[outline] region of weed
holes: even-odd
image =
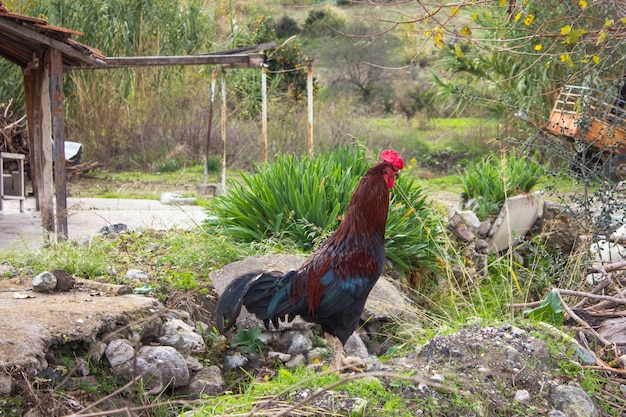
[[[245,353],[253,353],[257,351],[260,352],[265,348],[265,343],[259,338],[263,330],[259,327],[255,327],[245,330],[243,330],[234,335],[231,341],[231,347],[238,347]]]

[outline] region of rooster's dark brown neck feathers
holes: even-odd
[[[389,204],[389,191],[385,175],[391,171],[395,171],[389,163],[383,162],[371,168],[363,177],[357,187],[351,199],[347,210],[341,223],[331,239],[336,240],[341,240],[350,234],[354,234],[357,231],[366,238],[375,238],[384,240],[384,236]]]

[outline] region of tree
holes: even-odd
[[[406,42],[415,43],[414,54],[415,60],[425,51],[434,49],[440,51],[440,69],[454,76],[455,82],[443,73],[439,78],[440,84],[450,92],[461,94],[466,98],[465,103],[478,103],[500,114],[521,109],[529,111],[533,115],[544,115],[550,109],[559,86],[573,82],[607,88],[615,84],[625,74],[626,2],[603,0],[592,2],[585,0],[555,3],[547,0],[482,0],[470,2],[455,2],[434,7],[422,0],[404,5],[399,12],[397,7],[378,4],[372,14],[385,26],[376,33],[400,31]]]

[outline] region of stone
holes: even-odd
[[[285,363],[285,367],[289,369],[297,368],[298,367],[304,364],[305,364],[305,356],[302,354],[298,354],[294,356],[293,355],[292,359]]]
[[[62,291],[67,291],[71,290],[74,286],[76,282],[75,278],[65,271],[63,270],[55,270],[51,272],[56,278],[57,282],[55,287],[55,291],[64,292]]]
[[[134,269],[128,269],[123,278],[124,281],[145,282],[149,281],[149,275],[145,272],[140,270]]]
[[[292,357],[293,356],[287,353],[271,351],[267,355],[269,359],[277,359],[281,361],[283,363],[288,362]]]
[[[197,399],[204,395],[207,396],[216,396],[221,395],[224,391],[224,384],[220,368],[217,366],[213,365],[199,371],[192,376],[189,384],[181,389],[180,393],[189,397],[192,399]]]
[[[581,389],[577,387],[568,385],[556,386],[550,397],[550,400],[556,410],[560,411],[569,417],[598,417],[598,412],[589,396]]]
[[[18,275],[18,270],[10,265],[7,261],[2,261],[0,264],[0,277],[14,277]]]
[[[594,353],[586,349],[579,345],[577,346],[576,347],[576,352],[580,362],[582,365],[589,366],[595,365],[597,361],[597,359]]]
[[[2,372],[0,374],[0,397],[7,396],[9,396],[12,392],[14,383],[13,382],[13,378],[9,374]]]
[[[193,204],[198,200],[193,197],[183,197],[182,194],[173,192],[165,192],[161,194],[160,203],[166,205],[188,205]]]
[[[313,346],[312,341],[301,333],[295,332],[292,337],[288,348],[287,353],[291,355],[295,355],[305,353],[311,350]]]
[[[53,291],[57,284],[57,280],[55,276],[50,272],[46,271],[41,273],[33,278],[32,285],[33,291],[40,292],[46,292]]]
[[[186,362],[189,370],[193,372],[198,372],[202,370],[203,369],[203,365],[202,364],[199,360],[194,357],[190,356],[186,356],[185,359]]]
[[[201,353],[205,351],[205,344],[201,335],[195,332],[194,328],[183,321],[179,319],[170,319],[164,326],[164,335],[159,338],[159,342],[167,346],[171,346],[175,348],[183,354],[192,353]]]
[[[167,346],[143,346],[138,350],[137,361],[137,371],[142,377],[144,381],[149,381],[151,376],[158,374],[164,386],[175,388],[188,385],[190,380],[190,375],[187,363],[182,355],[174,348]],[[143,360],[147,366],[139,363]],[[152,371],[155,367],[157,371]]]
[[[515,393],[515,401],[522,402],[527,402],[531,400],[530,393],[526,390],[517,390]]]
[[[111,224],[104,226],[99,230],[98,234],[102,236],[119,234],[128,232],[128,227],[126,224],[120,223],[116,223],[118,224]]]
[[[369,356],[368,350],[363,341],[355,331],[347,340],[344,346],[344,350],[347,355],[352,356],[356,356],[363,359]]]
[[[125,339],[115,339],[109,343],[105,351],[105,355],[111,367],[115,367],[119,365],[129,361],[134,358],[135,354],[134,348],[131,342]]]
[[[206,184],[201,184],[197,186],[196,187],[196,192],[201,196],[215,196],[223,194],[221,184],[217,183],[208,183]]]
[[[329,358],[333,355],[330,349],[326,347],[316,347],[308,352],[306,355],[307,363],[317,363],[321,362],[325,358]]]
[[[491,228],[491,222],[488,220],[486,220],[481,222],[476,232],[479,238],[483,239],[487,237]]]
[[[238,352],[233,353],[235,354],[229,355],[224,356],[224,368],[227,370],[243,367],[249,362],[248,358]]]

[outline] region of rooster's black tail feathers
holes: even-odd
[[[254,272],[239,277],[232,281],[218,300],[217,311],[217,318],[216,327],[220,333],[224,333],[234,325],[236,320],[240,313],[244,296],[250,286],[261,274]]]
[[[292,270],[283,275],[280,271],[263,272],[254,272],[238,277],[230,283],[218,300],[217,311],[217,322],[216,326],[220,333],[224,333],[234,325],[243,305],[245,305],[247,310],[263,321],[268,328],[270,320],[277,328],[279,319],[283,319],[285,315],[292,313],[293,308],[288,301],[288,296],[291,286],[291,280],[297,271]]]

